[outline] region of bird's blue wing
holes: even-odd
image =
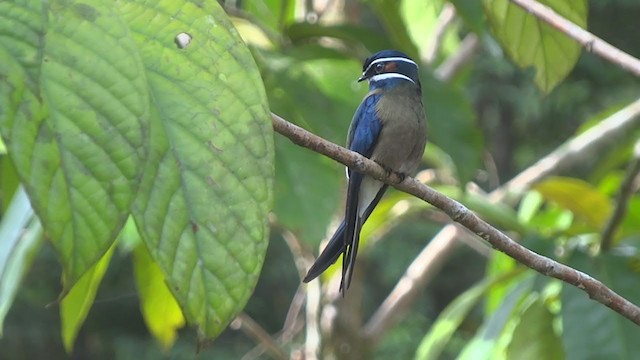
[[[345,215],[344,242],[345,247],[343,258],[341,290],[345,291],[349,284],[352,276],[358,247],[360,229],[365,219],[360,219],[359,198],[363,175],[356,172],[348,171],[349,177]],[[365,98],[359,107],[354,116],[349,132],[347,144],[349,149],[365,156],[370,157],[374,150],[379,136],[382,129],[382,124],[376,113],[376,105],[381,95],[373,94]]]
[[[372,94],[365,98],[356,111],[349,129],[347,141],[347,147],[351,150],[359,153],[366,157],[370,157],[382,128],[382,124],[376,113],[376,105],[380,98],[380,94]]]

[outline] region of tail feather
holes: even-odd
[[[342,277],[340,286],[340,290],[343,294],[350,285],[358,249],[360,233],[361,228],[368,218],[375,207],[379,202],[388,187],[385,183],[380,189],[373,200],[362,215],[355,221],[353,233],[350,238],[346,238],[346,221],[343,221],[329,241],[327,245],[309,270],[303,281],[307,283],[319,276],[330,266],[337,261],[341,254],[344,254],[343,258]]]

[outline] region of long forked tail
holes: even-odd
[[[343,221],[329,241],[327,245],[311,267],[302,282],[308,283],[320,275],[330,266],[337,261],[340,255],[347,252],[347,245],[345,239],[346,224],[344,220]],[[385,184],[379,191],[374,199],[367,208],[358,222],[358,227],[365,223],[369,216],[384,194],[388,186]],[[340,288],[343,292],[349,287],[350,273],[346,280],[345,278],[346,267],[343,271],[343,276]],[[346,266],[352,269],[355,264],[355,256],[346,259]],[[360,239],[354,239],[356,242]],[[355,255],[355,253],[351,253],[350,255]]]

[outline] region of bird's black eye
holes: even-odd
[[[384,64],[382,63],[378,63],[377,65],[376,63],[375,69],[376,73],[380,73],[382,72],[384,68]]]

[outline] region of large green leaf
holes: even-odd
[[[62,261],[67,289],[106,252],[126,219],[142,172],[148,116],[148,99],[143,67],[127,27],[111,5],[95,1],[90,4],[70,1],[21,1],[1,2],[0,44],[0,130],[10,155],[31,199],[32,204]]]
[[[640,352],[640,327],[603,305],[591,299],[581,290],[569,285],[564,284],[561,291],[563,331],[562,339],[566,353],[568,359],[635,359]],[[590,258],[582,253],[578,253],[573,255],[568,265],[578,269],[602,281],[613,290],[633,303],[640,304],[640,291],[638,285],[640,274],[633,270],[633,258],[608,254],[603,254],[596,258]]]
[[[261,64],[272,110],[287,119],[325,138],[338,143],[344,143],[348,126],[354,113],[366,90],[364,86],[353,86],[360,71],[360,65],[352,59],[338,58],[319,58],[303,61],[298,59],[315,54],[317,49],[305,47],[297,52],[295,57],[280,57],[266,52]],[[292,144],[288,139],[278,138],[276,142],[276,167],[275,212],[280,222],[295,233],[307,243],[317,245],[326,234],[330,220],[340,206],[344,173],[343,168],[330,159]]]
[[[250,53],[216,1],[188,1],[154,2],[140,1],[116,1],[116,6],[123,15],[137,43],[145,66],[152,103],[150,157],[133,213],[138,229],[154,260],[162,270],[171,291],[179,303],[188,322],[196,327],[201,341],[214,338],[245,305],[257,281],[267,247],[268,235],[267,216],[271,206],[273,175],[273,145],[271,124],[265,94],[257,68]],[[183,48],[176,46],[173,39],[182,32],[193,40]]]
[[[537,70],[535,81],[539,88],[546,92],[550,91],[570,73],[580,56],[581,47],[578,43],[554,28],[530,14],[509,0],[483,0],[486,14],[492,30],[506,51],[516,64],[522,67],[534,66]],[[587,0],[540,0],[539,2],[549,7],[584,29],[587,23],[588,4]]]

